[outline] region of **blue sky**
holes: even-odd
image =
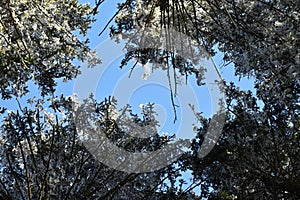
[[[172,108],[170,106],[170,96],[167,88],[162,88],[152,84],[153,85],[144,86],[135,91],[132,95],[130,101],[134,111],[139,112],[139,104],[143,103],[157,101],[154,103],[159,103],[165,105],[169,103],[169,106],[165,106],[167,113],[171,113]],[[116,8],[116,4],[123,1],[118,0],[112,0],[108,1],[105,1],[100,7],[96,22],[92,25],[92,29],[88,33],[87,37],[90,38],[91,44],[90,43],[91,48],[98,48],[101,43],[109,38],[109,30],[107,30],[99,37],[98,35],[110,18],[114,15],[117,10]],[[121,69],[119,67],[122,56],[115,60],[112,60],[108,69],[102,77],[98,84],[98,89],[96,92],[96,97],[100,100],[112,94],[113,89],[121,77],[128,76],[130,69],[133,64]],[[253,89],[253,80],[249,80],[245,78],[239,81],[238,77],[234,76],[234,68],[232,64],[221,68],[223,64],[222,55],[220,52],[213,58],[219,68],[220,72],[225,80],[234,82],[243,89]],[[199,111],[203,112],[205,116],[211,116],[211,98],[207,86],[197,87],[194,77],[190,77],[189,84],[191,84],[195,91],[199,102]],[[58,91],[70,94],[72,93],[71,84],[66,85],[62,84],[58,87]],[[140,74],[142,66],[137,66],[134,73]],[[90,2],[92,6],[95,1],[84,0],[79,1],[83,3]],[[108,52],[105,52],[98,51],[100,58]],[[165,95],[161,95],[163,90],[165,91]],[[104,67],[100,65],[96,67]]]

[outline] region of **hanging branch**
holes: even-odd
[[[100,32],[98,35],[99,36],[101,36],[105,30],[106,30],[109,25],[114,19],[123,9],[125,6],[130,4],[132,0],[128,0],[124,3],[123,4],[113,16],[114,17],[111,17],[109,21],[108,21],[104,27]]]
[[[97,0],[99,1],[95,0],[95,6],[92,11],[91,14],[96,15],[98,13],[98,9],[100,5],[105,1],[103,0]]]

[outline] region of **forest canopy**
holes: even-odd
[[[222,80],[223,88],[226,95],[225,109],[226,114],[221,134],[214,147],[206,157],[199,157],[199,152],[207,147],[205,141],[214,118],[205,116],[200,112],[193,113],[199,122],[194,128],[196,135],[191,141],[190,147],[176,160],[157,170],[145,173],[130,173],[117,170],[99,161],[86,145],[85,140],[93,143],[92,138],[85,137],[85,132],[78,131],[78,127],[84,127],[86,132],[93,128],[91,123],[100,130],[111,143],[128,152],[154,152],[167,144],[174,143],[175,135],[166,135],[156,132],[157,117],[152,104],[141,105],[141,114],[134,113],[130,106],[126,107],[122,116],[116,112],[117,99],[113,97],[98,99],[93,95],[81,102],[76,97],[55,93],[57,86],[64,81],[76,80],[80,73],[84,62],[93,68],[101,67],[101,52],[92,51],[88,32],[102,15],[101,7],[109,1],[97,0],[84,5],[75,0],[41,1],[15,0],[2,0],[0,4],[0,90],[2,101],[16,101],[18,107],[8,111],[6,104],[0,105],[1,120],[0,147],[0,199],[296,199],[300,199],[300,164],[299,160],[300,146],[299,134],[300,130],[300,83],[299,79],[300,51],[300,2],[296,0],[194,0],[127,0],[112,6],[117,7],[117,11],[104,27],[112,41],[117,42],[126,41],[125,54],[120,66],[123,70],[130,61],[144,65],[150,62],[152,67],[147,73],[154,70],[173,71],[175,76],[185,79],[195,77],[199,88],[203,85],[203,71],[195,67],[192,60],[186,59],[173,52],[157,48],[141,48],[140,38],[148,42],[157,42],[143,33],[150,29],[155,31],[151,34],[159,36],[161,30],[175,30],[192,39],[191,49],[198,45],[203,47],[206,56],[213,60],[216,53],[222,53],[225,67],[233,64],[235,75],[240,78],[251,77],[255,82],[252,90],[247,91],[240,88],[233,82]],[[39,96],[31,97],[24,104],[20,99],[31,93],[30,83],[34,83],[39,89]],[[154,133],[146,138],[133,137],[132,130],[146,131],[145,127]],[[165,42],[170,47],[181,44],[180,40],[169,40]],[[148,163],[162,162],[157,155]],[[176,95],[176,91],[170,90],[170,102]],[[100,27],[96,27],[99,35],[106,34]],[[187,179],[185,173],[191,173],[191,178]],[[127,163],[119,157],[121,164],[126,165]],[[105,155],[107,160],[112,159],[110,155]],[[96,149],[107,144],[98,144]]]

